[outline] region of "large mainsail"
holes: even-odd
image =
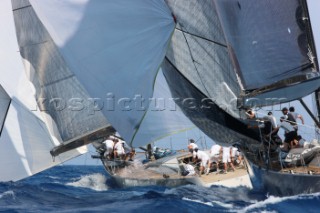
[[[50,151],[53,147],[59,145],[59,141],[51,135],[47,128],[47,126],[39,111],[36,111],[37,104],[35,98],[35,89],[26,77],[20,54],[15,32],[12,8],[10,1],[0,1],[0,26],[2,30],[0,37],[0,56],[1,76],[0,80],[1,120],[0,151],[0,168],[1,170],[0,181],[4,181],[19,180],[61,163],[67,160],[84,153],[88,150],[84,147],[67,152],[61,155],[53,161]]]
[[[233,59],[235,69],[241,78],[241,82],[245,91],[243,104],[246,106],[251,105],[261,106],[275,103],[275,99],[280,103],[294,100],[309,94],[317,88],[320,82],[318,73],[315,66],[316,62],[316,55],[308,11],[306,1],[293,0],[277,1],[271,0],[252,3],[252,1],[246,0],[240,1],[216,1],[216,5],[223,28],[224,33],[229,46],[230,55]],[[296,88],[295,84],[304,84]],[[249,99],[255,97],[254,101]],[[270,102],[271,97],[274,100]]]
[[[20,53],[22,57],[27,75],[35,90],[35,97],[38,102],[39,108],[43,115],[46,119],[49,126],[49,130],[57,137],[59,141],[67,141],[84,135],[110,125],[100,111],[96,110],[95,99],[90,97],[87,92],[70,70],[55,44],[46,30],[38,18],[30,4],[26,1],[22,2],[13,0],[13,11]]]
[[[309,94],[319,87],[320,79],[315,65],[316,55],[308,13],[305,1],[278,1],[272,0],[253,2],[248,0],[212,1],[166,0],[176,19],[176,28],[164,64],[164,73],[169,82],[170,88],[182,97],[194,97],[200,107],[196,110],[182,108],[189,118],[209,135],[217,141],[221,140],[228,143],[234,143],[238,135],[232,132],[239,132],[259,140],[259,136],[247,130],[246,126],[238,122],[243,116],[243,109],[250,107],[257,107],[282,103],[297,99]],[[224,133],[224,126],[235,138],[216,131],[219,126]],[[203,104],[199,97],[210,99],[210,104]],[[182,83],[178,85],[169,79],[180,79]]]
[[[270,0],[252,3],[250,0],[234,1],[218,1],[216,3],[219,15],[228,44],[232,47],[233,54],[239,66],[235,66],[238,73],[240,73],[244,89],[251,90],[264,87],[282,80],[293,78],[295,76],[304,75],[311,72],[313,66],[309,56],[314,56],[313,50],[308,41],[308,20],[304,1],[296,0],[286,0],[280,1]]]
[[[202,93],[206,96],[210,98],[212,97],[214,102],[228,113],[235,117],[239,117],[238,113],[235,113],[237,105],[237,98],[241,91],[231,60],[228,54],[228,48],[216,8],[214,1],[172,0],[165,0],[176,18],[177,24],[165,60],[174,65],[176,69]]]
[[[214,1],[170,0],[166,1],[176,18],[177,23],[175,31],[163,64],[163,70],[174,97],[179,97],[183,99],[191,99],[196,106],[193,108],[178,101],[178,105],[182,108],[187,116],[200,128],[209,136],[218,142],[223,143],[233,143],[239,141],[243,136],[237,133],[239,131],[248,131],[245,125],[236,119],[241,117],[237,107],[237,97],[239,97],[241,92],[241,85],[240,85],[229,55],[227,42],[224,35]],[[246,134],[256,135],[250,131]]]

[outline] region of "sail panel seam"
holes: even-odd
[[[183,30],[178,28],[176,28],[176,30],[181,32],[184,33],[188,34],[189,35],[194,36],[201,39],[205,40],[218,45],[223,47],[227,48],[227,45],[216,41],[211,40],[201,36],[197,35],[194,34]]]
[[[30,5],[29,5],[22,7],[11,10],[14,12],[15,11],[21,10],[32,6]]]

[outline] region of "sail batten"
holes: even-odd
[[[266,91],[262,93],[258,93],[250,97],[250,94],[248,97],[244,97],[244,101],[243,106],[247,108],[261,107],[266,106],[271,106],[283,103],[286,103],[295,100],[297,100],[308,95],[312,93],[320,87],[320,78],[316,77],[302,82],[285,85],[282,87],[277,88],[273,90]]]

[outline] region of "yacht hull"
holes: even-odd
[[[183,169],[182,165],[178,166],[177,161],[192,156],[189,154],[181,154],[183,155],[167,157],[165,161],[161,159],[149,162],[143,165],[139,161],[129,162],[125,161],[121,164],[120,162],[116,163],[102,159],[103,164],[105,169],[117,186],[124,188],[125,187],[148,186],[152,186],[176,187],[184,185],[191,184],[206,187],[216,186],[233,187],[243,186],[245,187],[252,188],[249,176],[247,172],[247,167],[243,166],[238,168],[235,172],[228,172],[227,174],[212,172],[207,175],[200,175],[182,176],[181,174]]]
[[[273,195],[286,196],[291,195],[313,193],[320,191],[320,175],[300,174],[294,174],[282,172],[273,171],[262,168],[249,161],[247,162],[249,175],[254,189],[261,190]]]

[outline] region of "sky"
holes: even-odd
[[[182,149],[186,149],[188,143],[188,139],[193,138],[198,144],[202,148],[210,148],[215,141],[212,140],[202,132],[196,128],[187,132],[186,132],[173,135],[156,142],[156,145],[165,148]],[[257,110],[256,112],[258,117],[262,117],[268,113],[268,111],[273,111],[274,116],[277,118],[277,122],[279,123],[279,119],[282,115],[281,111],[282,107],[295,106],[296,112],[301,114],[304,118],[305,126],[299,126],[299,132],[305,139],[311,141],[314,137],[314,123],[311,118],[306,112],[302,106],[299,101],[294,101],[289,103],[275,106],[271,109],[270,107]],[[89,151],[88,153],[73,159],[65,163],[69,165],[102,165],[99,159],[92,159],[91,156],[96,154],[93,147],[89,144]],[[320,20],[320,0],[307,0],[309,7],[309,12],[312,20]],[[313,30],[317,52],[320,55],[320,29],[319,25],[312,22]],[[311,96],[304,98],[304,100],[312,111],[312,107]],[[283,137],[283,133],[280,131],[278,136]],[[300,121],[298,119],[298,124]]]

